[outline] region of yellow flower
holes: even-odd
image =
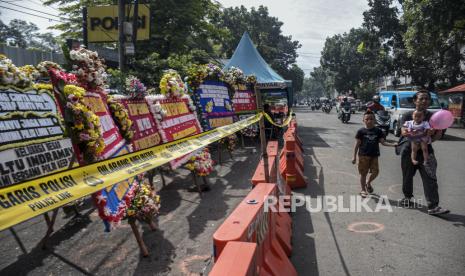
[[[53,91],[53,86],[50,84],[38,83],[33,85],[34,89],[39,90],[44,90]]]
[[[76,125],[75,124],[74,129],[80,130],[83,130],[84,129],[84,125],[81,123]]]
[[[85,94],[85,90],[84,88],[73,85],[66,85],[64,88],[64,92],[65,96],[73,95],[79,98],[82,98]]]

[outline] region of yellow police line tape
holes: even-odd
[[[274,122],[273,120],[267,113],[263,112],[264,116],[272,125],[282,128],[288,126],[289,124],[292,119],[292,110],[290,110],[289,115],[286,119],[281,125]]]
[[[0,231],[78,199],[91,194],[141,173],[158,167],[170,161],[201,148],[230,135],[260,120],[262,112],[246,119],[193,136],[150,148],[91,164],[60,172],[6,188],[0,189]]]

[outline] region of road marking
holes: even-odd
[[[357,222],[355,223],[349,224],[349,226],[347,228],[349,231],[359,233],[375,233],[384,230],[384,225],[380,223],[372,222]],[[364,230],[359,230],[356,228],[362,227],[362,228],[368,226],[376,227],[374,229]]]
[[[183,275],[195,276],[199,276],[203,274],[195,272],[190,271],[188,267],[191,263],[195,261],[199,261],[199,260],[204,262],[208,260],[211,256],[209,255],[204,255],[198,256],[200,255],[196,255],[188,257],[180,262],[179,267]]]
[[[358,179],[359,177],[359,176],[352,173],[342,171],[336,170],[332,170],[328,173],[332,173],[343,174],[349,176],[354,177]]]
[[[392,193],[397,194],[402,193],[397,191],[393,188],[398,187],[402,187],[402,184],[393,184],[395,185],[391,185],[388,187],[388,191]]]

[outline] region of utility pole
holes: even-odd
[[[86,48],[88,48],[88,42],[87,19],[87,7],[85,7],[82,9],[82,13],[83,19],[82,17],[83,35],[83,43]]]
[[[269,168],[267,150],[267,145],[264,119],[265,121],[265,116],[262,116],[259,121],[260,137],[262,157],[264,166],[265,182],[269,183],[270,179],[269,174]],[[255,92],[257,108],[258,112],[262,112],[263,110],[262,98],[260,93],[260,89],[256,86],[258,85],[256,83],[254,86],[254,92]]]
[[[125,38],[124,31],[125,11],[125,1],[123,0],[118,0],[118,43],[119,63],[119,69],[123,74],[125,67],[124,69],[125,61],[125,52],[124,48]]]
[[[138,18],[138,0],[134,0],[134,4],[133,21],[133,28],[132,26],[133,31],[132,38],[132,42],[134,46],[134,52],[136,51],[136,47],[137,35],[138,27],[139,23]]]

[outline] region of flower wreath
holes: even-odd
[[[49,61],[41,61],[36,67],[40,75],[45,78],[48,77],[49,77],[49,71],[53,69],[54,70],[62,72],[63,70],[59,64]]]
[[[241,84],[245,84],[246,82],[246,77],[241,69],[234,67],[230,67],[228,71],[226,71],[225,76],[225,81],[229,84],[234,87],[236,87]]]
[[[189,68],[187,72],[188,76],[186,78],[186,82],[188,83],[189,87],[192,92],[196,90],[205,80],[224,81],[224,74],[220,67],[211,63],[203,65],[193,65]]]
[[[77,78],[79,85],[85,88],[86,90],[91,91],[97,90],[103,92],[105,83],[107,76],[105,71],[105,67],[104,60],[100,58],[96,52],[83,48],[78,48],[80,49],[70,51],[69,56],[72,64],[72,69],[71,73],[75,74]]]
[[[222,144],[226,144],[227,146],[228,151],[233,152],[235,149],[237,144],[237,140],[238,140],[237,136],[234,132],[234,134],[228,136],[218,141]]]
[[[188,162],[185,164],[185,168],[193,172],[198,176],[208,176],[214,169],[213,164],[214,166],[214,163],[209,152],[208,148],[205,148],[201,151],[200,151],[190,158]]]
[[[116,213],[112,213],[110,209],[107,206],[107,198],[103,195],[101,190],[95,193],[93,197],[98,210],[99,217],[104,221],[107,227],[106,231],[109,232],[111,228],[114,228],[120,225],[121,221],[126,215],[127,210],[130,205],[133,198],[135,194],[134,191],[136,189],[137,183],[133,183],[132,185],[122,199],[118,206]]]
[[[132,198],[131,199],[129,206],[126,211],[126,217],[129,219],[137,219],[142,221],[146,221],[151,220],[154,216],[158,214],[160,206],[160,197],[149,183],[147,178],[143,178],[143,182],[135,182],[128,193],[128,198]]]
[[[113,118],[114,118],[117,125],[120,130],[122,135],[127,142],[130,143],[134,135],[134,129],[132,128],[133,122],[129,117],[129,114],[127,109],[120,103],[116,101],[113,97],[109,96],[107,98],[107,103]]]
[[[35,73],[30,70],[29,66],[21,67],[19,68],[14,65],[11,60],[4,55],[0,54],[0,85],[12,85],[16,87],[25,88],[31,86]]]
[[[107,231],[118,226],[123,219],[137,219],[143,221],[151,220],[158,212],[160,207],[160,197],[148,182],[148,180],[142,174],[135,178],[133,183],[122,199],[118,206],[117,210],[114,214],[107,206],[107,198],[100,192],[102,191],[97,192],[94,198],[95,202],[98,207],[98,212],[101,219],[108,223]],[[144,179],[141,182],[140,179]]]
[[[86,92],[84,88],[71,84],[67,84],[76,80],[75,75],[52,69],[50,69],[49,72],[52,82],[61,99],[62,103],[66,107],[65,116],[66,123],[71,125],[72,134],[71,135],[73,139],[80,148],[85,160],[89,162],[92,162],[98,159],[105,147],[104,139],[103,139],[99,117],[83,102],[83,97],[85,96]],[[37,84],[38,86],[49,87],[43,84]]]
[[[105,147],[105,144],[102,135],[100,121],[99,117],[93,112],[89,108],[82,100],[85,94],[85,90],[81,87],[73,85],[66,85],[63,92],[68,101],[65,107],[70,110],[73,117],[73,124],[71,128],[73,131],[73,136],[83,150],[83,153],[86,160],[91,161],[95,161],[103,151]]]
[[[128,93],[131,98],[142,98],[146,96],[147,94],[147,89],[145,86],[137,77],[131,75],[126,78],[125,83],[127,95]]]
[[[26,65],[19,67],[19,71],[23,72],[29,80],[34,81],[35,81],[40,77],[40,73],[39,72],[34,66],[30,65]]]
[[[187,93],[187,89],[179,74],[174,70],[171,70],[171,69],[166,71],[161,80],[159,86],[161,94],[166,96],[169,97],[180,97]]]

